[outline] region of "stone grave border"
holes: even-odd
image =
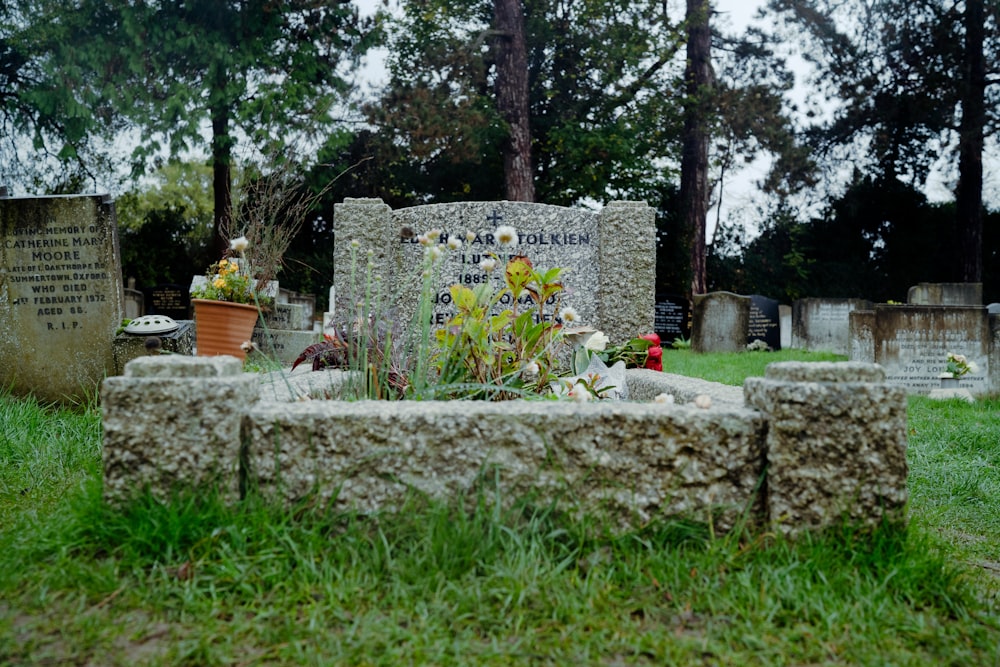
[[[413,489],[434,498],[458,498],[475,494],[484,480],[497,485],[502,503],[526,496],[543,505],[554,503],[566,511],[610,515],[625,529],[664,516],[683,516],[712,523],[721,532],[738,525],[744,516],[750,524],[792,534],[849,520],[870,526],[886,521],[906,524],[906,393],[885,383],[881,367],[853,362],[770,364],[765,377],[747,379],[744,389],[646,370],[628,371],[631,402],[514,401],[510,402],[294,400],[302,394],[335,394],[337,373],[308,373],[262,385],[262,377],[244,373],[235,357],[143,357],[128,363],[124,376],[107,378],[102,385],[104,496],[114,503],[147,489],[162,499],[178,488],[218,488],[231,502],[255,493],[288,505],[310,498],[340,508],[371,512],[395,509]],[[675,395],[676,404],[644,402],[663,392]],[[705,410],[692,404],[698,394],[711,396],[713,405]]]

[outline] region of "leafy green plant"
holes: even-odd
[[[526,256],[515,256],[507,262],[504,272],[504,284],[495,290],[490,282],[471,288],[455,284],[449,290],[458,312],[435,335],[437,346],[432,355],[432,361],[442,385],[473,386],[472,396],[499,400],[522,396],[526,393],[546,393],[549,389],[549,381],[557,375],[557,347],[562,340],[559,322],[573,319],[576,315],[572,309],[559,310],[559,297],[564,288],[559,279],[562,269],[536,270]]]

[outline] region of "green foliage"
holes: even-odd
[[[672,127],[680,128],[672,98],[678,71],[670,66],[683,40],[678,27],[659,2],[591,1],[570,4],[538,0],[524,3],[529,64],[530,113],[537,200],[555,204],[572,204],[589,197],[600,201],[623,196],[643,199],[653,185],[662,179],[663,167],[651,165],[669,151]],[[393,171],[401,191],[423,194],[437,201],[498,198],[499,144],[507,135],[491,92],[495,56],[491,44],[492,3],[482,0],[435,0],[429,3],[403,3],[404,14],[392,31],[390,55],[391,81],[379,104],[368,109],[375,124],[385,129],[384,146],[393,143],[400,166]]]
[[[469,385],[473,397],[501,400],[523,396],[523,392],[543,394],[549,392],[549,382],[556,376],[556,355],[561,336],[557,322],[559,298],[564,286],[558,281],[562,269],[535,270],[526,256],[516,256],[507,262],[504,272],[504,286],[495,291],[490,281],[471,289],[461,285],[451,285],[450,293],[457,312],[435,335],[437,347],[432,356],[438,382],[446,391],[452,386],[459,388],[459,395],[465,394]]]

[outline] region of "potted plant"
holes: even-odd
[[[192,302],[195,314],[197,355],[201,356],[232,355],[245,360],[247,344],[251,339],[259,315],[262,298],[250,264],[245,255],[250,244],[245,236],[231,240],[229,249],[224,257],[210,267],[206,276],[206,282],[192,290]]]

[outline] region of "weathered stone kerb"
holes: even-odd
[[[309,373],[261,387],[259,376],[241,374],[236,359],[171,357],[141,358],[127,364],[125,377],[107,379],[103,389],[105,428],[105,493],[110,500],[126,497],[145,487],[164,498],[178,485],[219,485],[230,498],[252,491],[288,504],[310,497],[366,512],[395,508],[413,490],[435,497],[455,498],[476,494],[485,478],[506,501],[525,496],[575,512],[608,514],[624,525],[639,525],[653,518],[676,515],[707,521],[728,530],[745,511],[752,523],[772,522],[788,533],[830,524],[845,516],[864,523],[902,519],[906,498],[905,393],[883,384],[881,368],[868,364],[772,364],[765,377],[747,380],[745,406],[740,389],[652,371],[628,371],[629,391],[634,398],[647,401],[661,392],[672,393],[678,403],[516,401],[500,403],[465,401],[446,402],[295,400],[306,387],[311,395],[337,395],[336,387],[322,389],[323,380],[334,384],[343,374]],[[711,408],[695,408],[691,402],[699,393],[711,396]]]
[[[768,365],[765,378],[747,378],[744,387],[747,403],[762,412],[768,424],[765,447],[768,467],[767,512],[771,522],[787,534],[799,531],[803,526],[818,527],[834,524],[846,517],[857,523],[873,524],[885,518],[898,522],[905,521],[907,464],[906,459],[906,390],[884,384],[884,371],[878,365],[853,362],[837,363],[809,363],[785,362]]]

